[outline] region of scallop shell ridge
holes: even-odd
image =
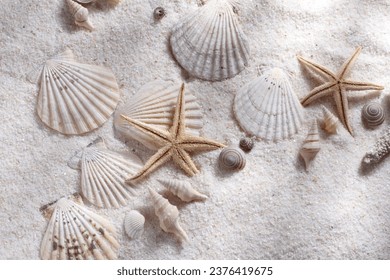
[[[124,228],[126,233],[130,238],[134,239],[138,238],[143,234],[144,228],[145,219],[143,215],[139,212],[136,210],[132,210],[128,212],[127,212],[125,216],[124,223]]]

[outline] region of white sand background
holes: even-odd
[[[164,1],[138,1],[124,0],[114,8],[100,3],[89,7],[91,20],[97,30],[90,32],[74,25],[64,1],[40,0],[24,1],[2,0],[0,10],[0,238],[0,259],[39,259],[40,244],[48,223],[39,211],[39,207],[79,190],[80,174],[67,166],[67,161],[75,152],[101,135],[111,150],[135,152],[145,161],[154,153],[135,141],[124,142],[114,132],[112,117],[101,128],[81,136],[64,136],[43,125],[36,113],[37,86],[26,81],[26,75],[49,58],[69,46],[81,62],[107,66],[115,72],[121,91],[121,105],[132,97],[141,86],[158,78],[184,81],[197,97],[204,113],[204,135],[227,144],[236,144],[245,135],[234,118],[232,108],[234,96],[238,89],[257,76],[257,67],[280,66],[290,72],[293,86],[298,96],[302,97],[318,84],[299,64],[296,58],[298,54],[311,59],[336,71],[359,45],[364,48],[348,77],[384,85],[385,89],[380,95],[367,92],[349,92],[350,120],[356,136],[351,137],[342,125],[338,135],[331,136],[321,133],[321,149],[308,173],[297,154],[312,120],[322,116],[321,103],[336,113],[335,103],[331,97],[321,99],[305,107],[305,121],[298,134],[290,139],[277,143],[257,141],[254,149],[247,156],[247,165],[242,172],[224,174],[217,166],[218,151],[195,155],[194,159],[202,172],[190,179],[171,162],[163,166],[136,187],[139,195],[126,206],[118,209],[99,209],[87,204],[93,210],[112,221],[116,228],[120,245],[119,259],[390,259],[390,158],[367,172],[361,172],[361,160],[389,124],[390,115],[379,129],[369,130],[362,125],[361,108],[370,100],[380,100],[389,112],[387,93],[390,86],[390,1],[378,0],[324,0],[320,1],[298,0],[241,1],[239,19],[250,43],[251,51],[250,65],[234,78],[219,82],[209,82],[190,78],[174,60],[169,50],[168,38],[173,25],[188,13],[197,9],[196,0]],[[194,187],[208,195],[208,201],[185,204],[172,196],[166,196],[179,208],[181,224],[189,236],[189,242],[181,245],[174,236],[161,230],[149,199],[147,186],[166,194],[156,179],[163,177],[178,178],[190,181]],[[126,237],[123,230],[123,217],[131,209],[139,209],[146,217],[145,234],[134,242]],[[168,15],[156,24],[151,16],[157,5],[165,8]]]

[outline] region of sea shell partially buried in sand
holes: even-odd
[[[231,78],[243,70],[248,63],[249,57],[249,44],[240,26],[232,4],[230,0],[209,0],[206,4],[184,18],[173,28],[170,42],[174,56],[180,65],[191,75],[201,79],[215,81]]]
[[[371,102],[363,106],[362,111],[362,118],[365,124],[369,127],[374,127],[378,126],[384,122],[385,118],[385,113],[380,103],[376,102]]]
[[[306,169],[307,171],[310,166],[312,162],[312,161],[320,150],[320,140],[317,121],[315,119],[313,122],[306,138],[304,141],[300,151],[300,154],[304,160]]]
[[[202,194],[194,189],[188,181],[179,180],[171,179],[159,179],[158,181],[172,193],[180,198],[182,201],[189,202],[196,200],[204,200],[208,198],[206,195]]]
[[[281,68],[273,68],[268,70],[238,91],[234,100],[234,113],[237,120],[242,129],[249,134],[267,140],[276,141],[289,138],[298,132],[303,120],[303,108],[292,88],[291,84],[287,75]]]
[[[132,210],[128,212],[127,212],[124,219],[124,228],[127,235],[132,239],[136,239],[140,237],[143,234],[144,230],[145,217],[138,211],[136,210]]]
[[[230,146],[231,147],[227,147],[222,150],[219,156],[219,165],[222,169],[232,171],[237,171],[241,170],[245,167],[246,163],[246,158],[244,153],[238,148]]]

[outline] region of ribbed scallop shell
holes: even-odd
[[[378,126],[384,122],[385,118],[385,114],[383,108],[379,103],[375,102],[371,102],[363,106],[362,111],[362,116],[363,120],[367,126],[371,127],[375,127]]]
[[[248,152],[252,150],[254,146],[254,140],[252,138],[246,137],[244,138],[242,138],[239,143],[239,147],[245,152]]]
[[[79,195],[75,195],[68,198],[62,198],[53,204],[42,207],[41,210],[45,216],[50,219],[41,244],[40,254],[42,259],[117,259],[117,251],[119,244],[116,239],[115,229],[109,221],[85,208]]]
[[[217,81],[233,77],[245,68],[248,63],[249,57],[249,45],[237,19],[233,6],[229,0],[211,0],[191,14],[182,19],[173,29],[170,42],[174,56],[180,65],[193,76],[206,80]]]
[[[125,216],[124,223],[124,228],[126,233],[130,238],[135,239],[139,238],[143,233],[144,229],[145,218],[144,217],[141,213],[136,210],[132,210],[128,212],[127,212]]]
[[[221,152],[219,156],[219,163],[220,167],[227,170],[236,171],[242,170],[245,167],[246,163],[246,159],[245,155],[239,148],[233,147],[225,147]]]
[[[312,161],[320,150],[320,140],[317,121],[315,120],[313,123],[303,144],[300,151],[300,154],[304,160],[306,169],[307,171],[310,166]]]
[[[321,126],[321,128],[325,131],[330,134],[336,134],[339,122],[337,117],[329,111],[326,107],[322,106],[324,116],[323,119]]]
[[[278,68],[274,68],[267,71],[239,90],[235,97],[233,109],[237,120],[242,129],[249,134],[267,140],[276,141],[289,138],[298,132],[303,120],[303,108],[292,88],[290,81],[284,71]]]
[[[91,203],[99,207],[109,208],[113,207],[117,208],[126,204],[128,199],[135,194],[131,187],[125,184],[125,178],[131,174],[136,174],[142,167],[143,163],[136,155],[132,154],[123,155],[119,153],[108,150],[103,141],[101,139],[92,143],[83,149],[80,160],[81,172],[81,185],[82,195]]]
[[[168,200],[163,197],[159,194],[150,188],[149,189],[156,215],[159,219],[160,223],[160,227],[166,232],[175,234],[181,241],[185,241],[188,239],[187,235],[180,225],[178,220],[179,212],[176,206],[171,205]]]
[[[119,99],[119,89],[115,78],[112,72],[108,69],[104,67],[79,63],[75,61],[72,51],[68,49],[66,51],[47,61],[42,70],[39,83],[39,91],[37,105],[37,111],[38,115],[44,123],[53,129],[65,134],[80,134],[88,132],[100,126],[106,122],[115,109]]]
[[[135,96],[115,113],[114,123],[115,129],[127,138],[134,139],[140,142],[144,145],[153,150],[157,150],[159,148],[152,138],[136,129],[125,120],[121,118],[121,114],[125,115],[133,119],[141,121],[147,124],[152,125],[159,129],[168,130],[172,125],[174,111],[177,100],[177,94],[180,90],[181,84],[168,81],[156,80],[145,85],[137,92]],[[202,114],[200,107],[195,98],[190,92],[186,93],[185,98],[186,132],[193,135],[198,136],[203,125]]]
[[[170,192],[179,197],[182,201],[189,202],[196,200],[204,200],[208,198],[206,195],[202,194],[193,188],[192,188],[191,184],[187,181],[178,180],[170,179],[160,179],[159,182],[167,188]]]

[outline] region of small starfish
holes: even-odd
[[[326,68],[320,65],[310,61],[300,56],[297,57],[299,61],[319,75],[327,80],[325,83],[315,88],[305,97],[301,101],[302,105],[305,106],[309,104],[313,101],[329,94],[333,94],[340,120],[345,126],[352,136],[352,129],[349,122],[347,113],[348,111],[348,107],[347,90],[353,90],[357,91],[366,90],[381,90],[385,88],[383,86],[377,85],[371,83],[348,80],[345,78],[360,52],[362,48],[358,47],[352,56],[342,66],[338,73],[335,74]]]
[[[185,132],[185,113],[184,90],[184,84],[183,82],[179,93],[173,119],[173,123],[169,131],[165,131],[133,119],[123,115],[120,116],[129,122],[129,124],[147,134],[151,136],[158,143],[161,148],[148,160],[140,171],[132,177],[125,180],[128,182],[138,180],[142,178],[172,158],[174,162],[187,172],[191,176],[199,172],[192,160],[187,151],[208,151],[217,149],[226,146],[215,141],[201,137],[190,135]]]

